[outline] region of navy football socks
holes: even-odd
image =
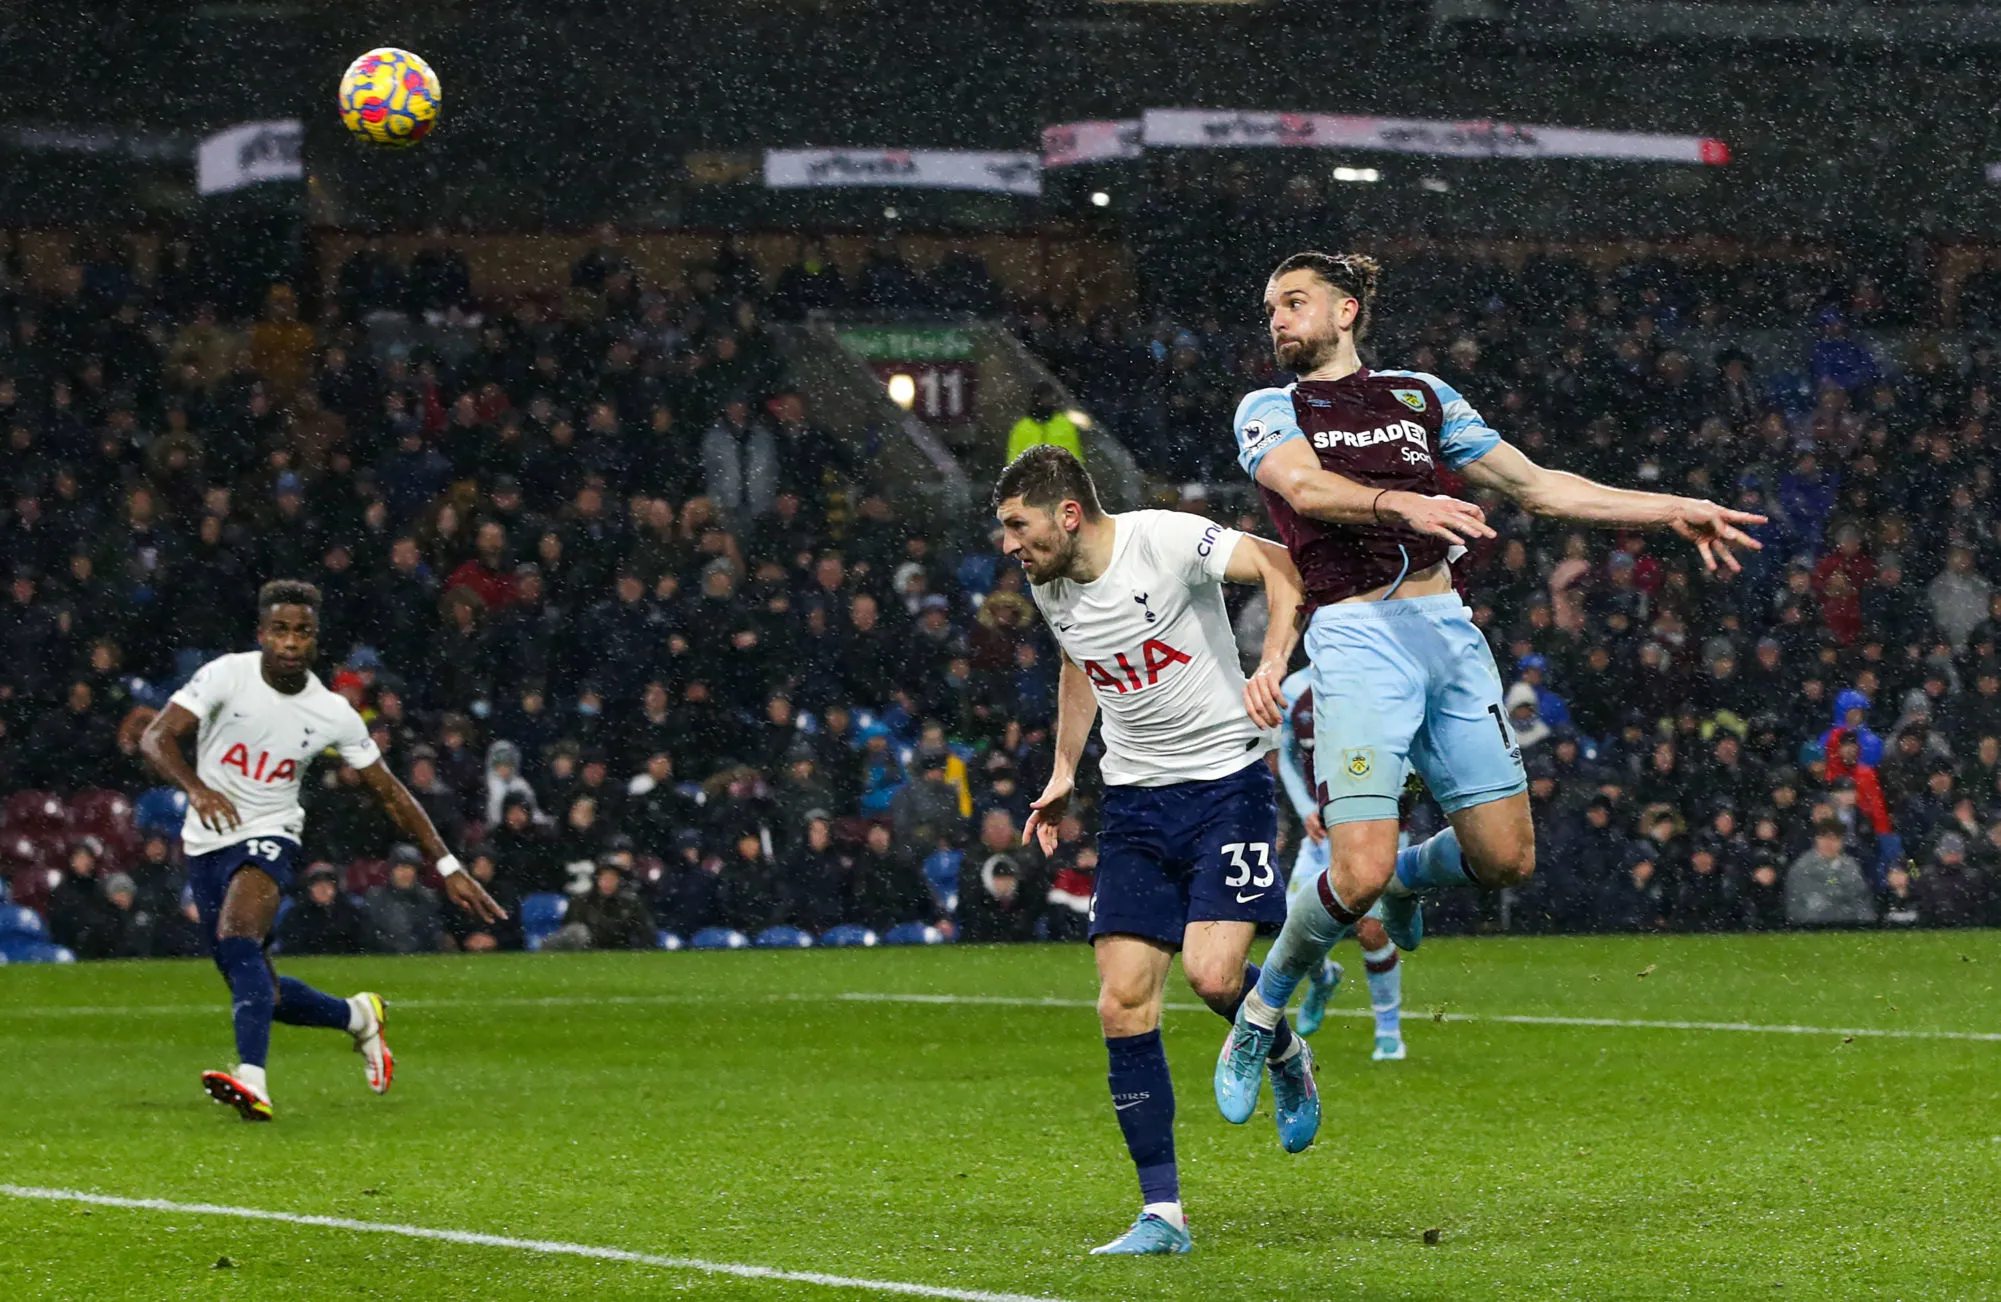
[[[1109,1062],[1108,1080],[1117,1117],[1136,1170],[1144,1204],[1179,1203],[1179,1189],[1173,1130],[1175,1106],[1170,1075],[1158,1027],[1141,1035],[1105,1038]]]
[[[231,987],[233,1019],[239,1062],[261,1068],[266,1065],[275,1000],[272,975],[259,942],[245,937],[223,937],[215,944],[214,961]]]
[[[275,1017],[277,1021],[293,1025],[345,1030],[349,1029],[351,1010],[346,1000],[322,992],[293,977],[279,977]]]

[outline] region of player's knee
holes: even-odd
[[[1143,1034],[1157,1026],[1159,1013],[1157,996],[1135,990],[1130,990],[1107,984],[1101,987],[1098,999],[1098,1009],[1103,1033],[1108,1037],[1122,1037]]]
[[[1357,942],[1363,950],[1371,952],[1378,951],[1391,943],[1381,922],[1372,917],[1365,917],[1358,925],[1356,935]]]
[[[1535,870],[1536,856],[1533,835],[1529,834],[1509,839],[1500,844],[1481,846],[1477,852],[1467,851],[1468,860],[1475,876],[1489,888],[1500,889],[1521,885],[1531,878]]]
[[[1191,990],[1209,1006],[1220,1010],[1233,1006],[1242,989],[1244,970],[1241,960],[1233,960],[1226,964],[1218,962],[1189,964],[1184,953],[1184,968]]]

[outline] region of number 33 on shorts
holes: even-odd
[[[1224,879],[1224,885],[1233,888],[1252,886],[1266,889],[1275,883],[1275,874],[1270,861],[1270,843],[1262,842],[1247,843],[1240,842],[1226,844],[1220,847],[1222,853],[1230,859],[1231,871]],[[1257,861],[1254,869],[1250,859]]]

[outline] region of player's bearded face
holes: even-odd
[[[1333,362],[1338,355],[1344,331],[1339,323],[1349,297],[1309,273],[1293,272],[1268,286],[1266,299],[1275,363],[1281,368],[1303,376]]]
[[[1060,514],[1010,503],[1000,516],[1004,530],[1002,551],[1020,561],[1029,580],[1037,584],[1046,583],[1068,572],[1081,544],[1075,531],[1064,527]]]

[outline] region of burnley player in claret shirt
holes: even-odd
[[[1254,1112],[1269,1046],[1282,1039],[1282,1011],[1300,981],[1319,971],[1329,949],[1378,905],[1386,936],[1403,950],[1416,949],[1421,937],[1420,893],[1457,886],[1507,888],[1533,873],[1535,848],[1524,772],[1491,650],[1452,586],[1451,551],[1470,539],[1495,536],[1478,507],[1440,494],[1442,470],[1511,498],[1534,515],[1613,526],[1667,528],[1694,544],[1708,566],[1736,566],[1732,548],[1759,546],[1739,528],[1763,519],[1693,498],[1612,488],[1537,465],[1490,428],[1464,396],[1434,375],[1365,368],[1356,349],[1372,316],[1379,270],[1366,256],[1301,253],[1282,261],[1265,285],[1264,305],[1276,363],[1300,377],[1292,386],[1254,391],[1238,407],[1234,425],[1240,465],[1259,487],[1302,578],[1314,720],[1313,795],[1329,844],[1328,868],[1296,894],[1281,932],[1218,1060],[1214,1087],[1225,1118],[1242,1123]],[[1399,850],[1399,796],[1414,769],[1452,826],[1421,843]]]

